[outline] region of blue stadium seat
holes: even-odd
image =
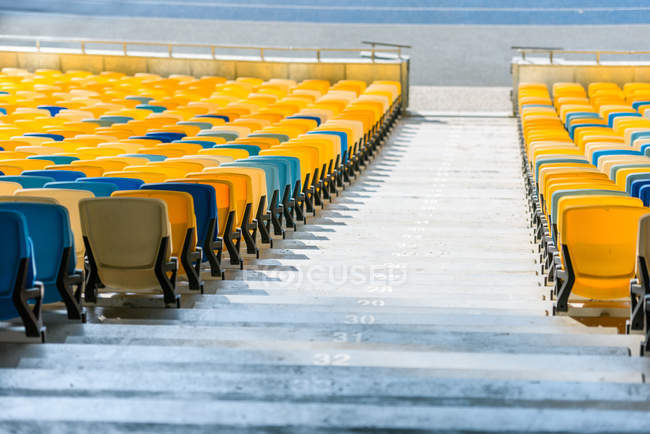
[[[641,100],[643,101],[636,101],[632,103],[632,107],[636,110],[642,105],[645,105],[650,104],[650,101],[646,100]]]
[[[238,144],[224,144],[220,145],[215,145],[211,148],[218,149],[239,149],[244,150],[248,152],[250,156],[258,155],[261,150],[259,146],[254,145]]]
[[[139,188],[143,189],[177,191],[189,193],[192,197],[194,202],[194,210],[196,218],[197,230],[197,240],[198,244],[203,250],[203,262],[209,261],[211,268],[211,275],[225,277],[221,264],[222,241],[218,236],[218,221],[216,195],[214,187],[203,184],[195,184],[176,182],[159,183],[145,184]],[[219,252],[215,255],[215,251]]]
[[[619,117],[641,117],[641,114],[637,113],[623,112],[613,112],[608,114],[608,119],[607,117],[608,125],[611,129],[613,126],[614,120]]]
[[[118,190],[115,184],[103,182],[87,182],[65,181],[60,182],[51,182],[44,185],[44,188],[66,189],[85,190],[93,193],[95,197],[110,197],[114,191]]]
[[[41,188],[47,183],[56,181],[53,177],[49,176],[13,175],[5,175],[0,177],[0,181],[6,181],[19,183],[24,189],[31,188]]]
[[[593,123],[594,124],[588,123],[590,124],[578,124],[569,126],[568,130],[569,132],[570,137],[573,141],[575,133],[575,130],[579,128],[610,128],[606,125],[599,124]]]
[[[634,197],[638,197],[640,188],[644,185],[650,182],[650,173],[635,173],[628,176],[626,182],[626,192]]]
[[[295,157],[271,156],[252,156],[247,160],[256,161],[261,161],[270,162],[275,164],[279,163],[280,177],[280,195],[279,199],[283,206],[283,214],[286,220],[286,226],[296,228],[295,217],[295,202],[294,191],[300,191],[300,160]]]
[[[55,181],[73,181],[79,178],[84,178],[86,177],[85,173],[79,171],[57,170],[29,170],[27,171],[23,171],[21,175],[36,176],[45,176],[49,177],[54,178]]]
[[[194,117],[199,118],[209,118],[222,119],[226,121],[226,122],[230,122],[230,120],[229,116],[223,115],[206,114],[202,115],[198,115]]]
[[[39,137],[49,138],[55,141],[61,141],[65,138],[63,137],[65,136],[57,134],[41,133],[25,133],[24,136],[28,136]]]
[[[233,131],[220,131],[202,130],[196,135],[199,137],[219,137],[224,139],[227,141],[231,141],[235,140],[239,138],[239,134]]]
[[[140,109],[144,109],[149,110],[155,113],[158,113],[163,112],[168,109],[167,108],[163,106],[158,105],[144,104],[140,104],[135,107],[135,108]]]
[[[109,115],[103,115],[99,117],[99,120],[104,121],[108,121],[114,124],[126,123],[132,120],[134,120],[134,118],[129,116]]]
[[[591,118],[596,119],[600,119],[600,115],[598,113],[590,112],[571,112],[566,114],[565,120],[565,124],[570,125],[572,120],[575,119],[589,119]]]
[[[146,104],[151,101],[155,99],[154,98],[145,96],[130,95],[125,98],[127,100],[134,100],[139,101],[143,104]]]
[[[175,140],[180,140],[187,135],[183,133],[167,132],[153,132],[149,133],[146,133],[145,137],[148,137],[158,139],[164,142],[171,142]]]
[[[626,150],[628,149],[616,149],[614,150],[600,150],[593,152],[592,157],[592,164],[596,166],[598,165],[598,161],[600,157],[610,155],[636,155],[640,156],[644,154],[636,150],[632,149]]]
[[[162,139],[151,136],[130,136],[129,139],[140,139],[149,140],[153,143],[151,144],[154,145],[160,142],[161,140]]]
[[[34,159],[50,161],[54,164],[69,164],[73,161],[79,160],[79,158],[74,156],[54,155],[33,155],[26,158],[29,159]]]
[[[43,283],[44,287],[43,303],[49,303],[63,301],[66,306],[69,319],[84,319],[83,308],[81,304],[81,296],[83,289],[83,276],[81,271],[75,269],[76,263],[74,247],[68,212],[64,206],[49,202],[48,198],[39,198],[33,202],[29,202],[29,197],[14,198],[21,201],[0,202],[0,210],[7,210],[19,212],[24,216],[27,223],[29,233],[33,243],[35,260],[37,265],[35,278]]]
[[[116,190],[136,190],[140,188],[140,186],[144,184],[143,180],[132,178],[110,177],[90,177],[86,178],[80,178],[75,182],[80,182],[105,183],[114,186]]]
[[[321,123],[321,118],[320,118],[316,116],[296,115],[292,116],[287,116],[286,119],[303,119],[312,120],[316,121],[318,127]]]
[[[175,140],[171,143],[187,143],[198,144],[202,146],[204,148],[210,148],[214,146],[214,142],[205,140]]]
[[[135,157],[146,158],[150,161],[162,161],[166,160],[167,157],[163,155],[145,154],[123,154],[119,156],[122,157]]]
[[[642,200],[645,207],[649,207],[650,205],[650,184],[649,184],[642,186],[639,190],[639,195],[638,197]]]
[[[49,105],[41,105],[36,108],[41,109],[47,110],[50,112],[50,116],[55,116],[62,110],[66,110],[67,108],[66,107]]]
[[[0,231],[3,235],[3,240],[0,244],[0,320],[10,320],[20,316],[24,325],[26,335],[30,337],[44,337],[44,329],[42,324],[41,311],[43,292],[43,284],[34,280],[35,272],[35,262],[33,256],[33,249],[28,230],[28,226],[24,216],[18,212],[7,210],[0,210]],[[31,299],[34,303],[28,303]]]

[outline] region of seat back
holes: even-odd
[[[143,180],[135,178],[119,177],[94,177],[92,178],[80,178],[75,182],[83,183],[88,182],[99,183],[103,183],[108,184],[112,186],[117,190],[132,190],[139,189],[140,186],[144,184]]]
[[[259,146],[243,144],[230,144],[226,143],[228,144],[216,145],[210,149],[231,149],[242,150],[247,152],[249,156],[258,155],[261,150]]]
[[[140,180],[144,183],[154,183],[163,182],[169,177],[161,172],[147,171],[121,171],[119,172],[106,172],[104,176],[111,178],[131,178]]]
[[[232,167],[248,167],[262,169],[264,172],[265,178],[263,182],[260,182],[260,187],[262,195],[265,195],[269,202],[275,190],[280,190],[280,178],[279,176],[280,172],[275,163],[262,161],[256,161],[247,159],[243,159],[237,161],[220,165],[221,168]]]
[[[205,169],[200,173],[230,176],[244,176],[246,181],[247,188],[246,201],[252,205],[252,214],[253,218],[257,214],[257,210],[261,196],[266,195],[266,175],[264,170],[260,168],[246,167],[224,167],[222,165],[218,167]],[[188,177],[192,175],[191,173]]]
[[[295,182],[300,180],[300,160],[295,157],[267,155],[258,155],[260,156],[248,157],[254,161],[261,161],[272,162],[276,164],[279,164],[281,184],[282,186],[287,185],[294,186]]]
[[[287,147],[280,146],[278,147],[274,147],[268,150],[261,151],[260,156],[264,157],[268,156],[291,157],[299,160],[299,169],[298,180],[304,180],[307,174],[312,174],[316,166],[316,161],[315,159],[318,154],[315,150],[309,148],[301,149],[297,147]]]
[[[7,182],[14,182],[20,184],[24,189],[31,188],[42,188],[46,183],[51,182],[55,182],[54,178],[47,176],[35,176],[19,175],[11,176],[7,175],[5,176],[0,176],[0,181]]]
[[[229,157],[235,160],[249,157],[248,151],[242,149],[226,148],[206,148],[198,152],[197,155],[203,156],[205,155],[210,156]]]
[[[14,192],[22,188],[21,184],[17,183],[18,182],[4,181],[0,181],[0,195],[13,195]]]
[[[204,184],[195,184],[175,182],[164,182],[166,183],[149,184],[145,184],[140,187],[143,190],[151,190],[183,192],[191,195],[193,200],[193,208],[195,215],[197,237],[199,245],[204,245],[211,220],[217,219],[217,205],[215,188],[213,186]]]
[[[71,156],[61,155],[39,155],[27,157],[27,159],[34,159],[50,161],[54,164],[58,165],[69,164],[73,161],[79,160],[79,158]]]
[[[79,213],[79,202],[84,199],[94,197],[93,193],[87,190],[65,189],[41,188],[43,189],[25,189],[16,191],[14,195],[25,197],[41,197],[53,199],[66,208],[69,215],[69,220],[74,242],[76,259],[78,264],[83,264],[84,260],[84,247],[82,239],[82,234]]]
[[[248,204],[253,204],[252,182],[250,175],[232,172],[226,173],[215,173],[199,172],[190,174],[185,178],[189,181],[194,179],[196,182],[211,181],[221,181],[230,183],[231,187],[229,191],[230,210],[235,211],[236,221],[238,226],[242,225],[245,209]],[[220,222],[223,223],[221,216],[221,206],[217,196],[217,205],[219,209],[219,214]]]
[[[624,298],[629,295],[629,281],[634,275],[639,219],[648,212],[642,206],[610,204],[605,205],[578,205],[566,207],[560,217],[561,244],[563,251],[570,257],[570,266],[575,277],[572,289],[573,294],[584,297],[601,300]],[[567,258],[563,257],[564,267],[567,268]]]
[[[16,316],[9,301],[4,299],[10,298],[14,290],[19,277],[18,274],[21,261],[28,260],[32,262],[30,265],[31,273],[28,273],[28,280],[25,287],[33,287],[34,269],[34,263],[32,256],[28,226],[25,216],[18,211],[3,208],[0,212],[0,226],[3,236],[3,241],[0,245],[0,301],[0,319],[8,319]]]
[[[645,287],[650,283],[650,277],[648,274],[650,271],[650,263],[648,262],[650,259],[650,214],[646,214],[639,219],[637,246],[637,264],[636,275],[639,280],[639,283]]]
[[[139,190],[127,190],[113,192],[112,197],[118,198],[122,197],[158,199],[164,201],[167,206],[167,214],[171,230],[172,252],[172,256],[180,257],[184,246],[188,230],[192,230],[189,242],[192,249],[197,245],[196,232],[196,221],[193,203],[192,195],[186,192],[175,191],[171,190],[157,190],[141,189]]]
[[[167,242],[165,251],[159,252],[163,238],[170,238],[171,231],[167,215],[167,207],[164,201],[150,198],[113,197],[82,200],[79,204],[83,236],[86,238],[97,268],[97,272],[102,283],[109,287],[136,290],[160,288],[154,270],[160,252],[164,261],[169,261],[171,254],[171,243]]]
[[[102,182],[85,182],[66,181],[62,182],[53,182],[45,184],[44,188],[90,191],[95,197],[109,197],[113,192],[117,190],[117,187],[113,184]]]
[[[218,230],[216,231],[217,235],[223,236],[228,216],[230,212],[235,212],[235,218],[236,222],[237,209],[236,205],[238,198],[236,194],[235,182],[224,179],[217,179],[217,177],[199,177],[195,178],[171,179],[161,185],[178,183],[187,184],[193,184],[209,186],[213,189],[216,203]],[[245,196],[246,192],[246,184],[244,180],[240,178],[239,182],[240,192],[239,194]],[[197,219],[197,225],[199,224]]]
[[[62,300],[56,288],[56,282],[66,249],[73,249],[73,242],[70,229],[68,213],[65,207],[55,203],[45,201],[37,202],[38,198],[22,198],[0,197],[0,210],[6,210],[18,212],[23,215],[27,223],[29,234],[34,246],[35,262],[37,266],[35,278],[45,284],[44,302],[54,302]],[[68,266],[68,271],[73,271],[76,265],[74,255],[70,255],[70,260]]]
[[[73,181],[79,178],[86,177],[85,173],[80,171],[66,170],[53,170],[28,170],[23,172],[22,175],[35,176],[44,176],[53,178],[57,181]]]

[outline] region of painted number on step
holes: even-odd
[[[336,342],[340,343],[349,342],[362,342],[363,338],[363,337],[362,333],[353,333],[339,332],[335,332],[333,341]]]
[[[359,315],[351,314],[345,316],[345,320],[344,323],[347,324],[374,324],[375,322],[375,317],[372,315]]]
[[[358,298],[357,303],[362,306],[384,306],[385,304],[384,300],[380,299],[359,299]]]
[[[345,366],[349,365],[350,358],[349,354],[340,353],[336,354],[322,353],[316,353],[313,357],[313,364],[321,366]]]

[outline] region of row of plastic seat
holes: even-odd
[[[551,94],[543,83],[520,83],[518,107],[521,121],[523,171],[525,175],[536,239],[539,243],[542,272],[547,274],[546,281],[555,285],[550,295],[555,299],[554,312],[568,312],[573,301],[583,308],[595,306],[601,300],[625,301],[630,307],[630,328],[648,330],[644,298],[650,294],[646,272],[646,253],[650,240],[650,211],[647,207],[650,203],[650,159],[646,152],[650,146],[650,120],[645,117],[645,109],[650,103],[650,83],[627,83],[621,88],[615,83],[590,83],[587,89],[577,83],[554,83]],[[631,279],[638,279],[639,284],[630,285]],[[650,342],[647,338],[642,350],[646,350]]]
[[[400,85],[389,81],[366,86],[364,82],[342,81],[333,86],[317,79],[298,84],[287,81],[240,79],[234,82],[183,77],[130,77],[107,74],[93,76],[83,73],[5,71],[5,78],[0,73],[0,98],[9,95],[4,124],[0,124],[0,136],[14,133],[17,127],[30,130],[1,142],[12,150],[0,152],[0,189],[0,208],[6,215],[7,225],[21,226],[14,244],[5,253],[12,257],[3,275],[14,279],[0,291],[1,320],[20,314],[30,337],[42,332],[41,303],[64,301],[70,318],[84,319],[82,292],[86,302],[96,302],[99,289],[162,292],[165,305],[178,304],[177,275],[185,276],[191,289],[202,290],[201,263],[208,263],[212,276],[223,276],[222,255],[243,269],[242,240],[248,253],[259,255],[258,234],[261,242],[272,245],[272,235],[281,235],[341,191],[368,163],[400,111]],[[46,121],[69,111],[123,102],[121,98],[150,106],[145,117],[141,111],[109,113],[93,131],[50,130]],[[74,95],[81,81],[86,88],[101,83],[103,92],[93,90],[95,98],[109,96],[110,102],[76,104],[78,97],[68,98],[69,107],[42,105],[44,85],[52,98]],[[124,78],[158,96],[116,96]],[[327,108],[296,104],[286,100],[287,94],[312,96]],[[268,105],[282,112],[232,104],[242,97]],[[128,136],[98,130],[126,124]],[[183,124],[182,118],[195,117],[198,112],[211,121]],[[137,122],[159,122],[163,113],[174,121],[165,120],[166,129]],[[34,276],[21,278],[19,264],[25,264]],[[42,131],[33,120],[43,120]],[[175,111],[188,109],[177,117]]]

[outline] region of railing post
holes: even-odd
[[[597,53],[596,51],[596,63],[599,64],[600,64],[600,54],[602,54],[598,51]]]
[[[85,41],[81,41],[81,52],[82,54],[86,54],[85,43]]]
[[[553,51],[551,50],[549,50],[549,58],[550,64],[553,64]]]
[[[127,56],[127,43],[125,42],[124,41],[122,45],[123,51],[123,55],[126,56]]]
[[[215,59],[216,58],[215,53],[215,46],[211,46],[211,53],[212,59]]]
[[[41,50],[40,44],[40,40],[38,39],[36,39],[36,48],[37,52],[40,52]]]
[[[371,45],[371,59],[374,64],[375,62],[375,48],[376,46],[373,42]]]
[[[316,50],[316,54],[317,62],[320,63],[321,61],[321,53],[320,49],[318,49]]]
[[[264,48],[260,48],[260,57],[261,61],[264,61]]]
[[[173,45],[172,44],[168,44],[168,57],[171,58],[172,56]]]
[[[525,61],[526,59],[526,50],[521,50],[522,60]]]

